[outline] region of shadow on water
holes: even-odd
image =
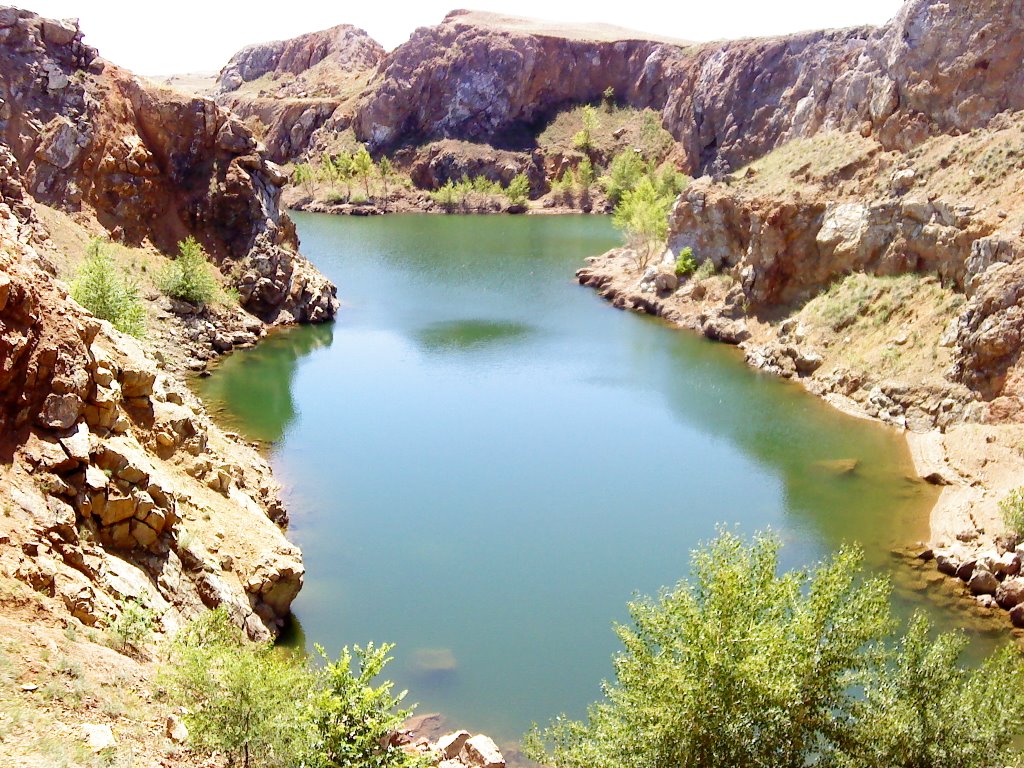
[[[252,349],[233,354],[220,363],[213,376],[195,381],[196,391],[225,424],[241,432],[251,439],[263,442],[277,442],[297,417],[297,409],[293,394],[294,378],[301,360],[317,350],[328,348],[333,341],[334,329],[332,323],[279,330]]]

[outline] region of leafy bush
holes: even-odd
[[[111,322],[119,331],[141,338],[145,331],[145,311],[137,286],[126,278],[121,270],[107,252],[104,241],[99,239],[93,239],[88,247],[86,258],[73,277],[71,284],[71,297],[97,317]]]
[[[694,280],[702,280],[712,277],[716,272],[716,268],[712,259],[706,258],[697,268],[694,274]]]
[[[606,173],[600,180],[610,202],[614,205],[620,201],[625,193],[635,188],[641,179],[649,175],[651,171],[650,164],[636,151],[628,150],[615,156],[610,163]]]
[[[1024,535],[1024,486],[1013,490],[999,502],[999,506],[1004,524],[1009,531],[1018,536]]]
[[[120,650],[123,654],[130,647],[137,648],[151,637],[154,626],[154,614],[152,610],[137,600],[128,600],[122,612],[110,625],[110,632],[120,643]]]
[[[307,195],[312,195],[314,191],[317,178],[317,170],[307,163],[298,163],[293,167],[292,174],[292,182],[297,185],[302,186]]]
[[[161,680],[172,699],[188,709],[184,717],[194,747],[210,752],[219,752],[228,757],[228,764],[252,768],[352,768],[425,768],[422,759],[405,753],[388,738],[412,711],[398,708],[406,693],[393,695],[390,681],[374,687],[373,680],[384,670],[392,645],[345,648],[336,662],[330,661],[319,646],[316,650],[326,665],[314,670],[305,659],[265,644],[248,643],[222,607],[205,615],[181,631],[174,642]]]
[[[447,212],[450,213],[454,211],[457,205],[458,197],[455,186],[450,179],[444,185],[430,193],[430,198]]]
[[[599,129],[599,122],[596,109],[590,105],[585,105],[582,111],[582,127],[580,131],[576,133],[573,139],[573,147],[582,152],[589,153],[594,149],[593,140],[593,134]]]
[[[602,106],[607,113],[613,112],[616,102],[616,93],[614,87],[608,86],[604,91],[602,95]]]
[[[246,768],[261,766],[285,767],[298,764],[309,747],[309,728],[302,715],[311,695],[313,676],[307,668],[275,650],[272,644],[248,644],[240,630],[231,623],[225,610],[220,608],[205,615],[180,632],[173,645],[164,681],[173,699],[186,707],[185,720],[192,744],[200,749],[226,754],[230,764],[240,764]]]
[[[632,625],[616,628],[625,648],[614,658],[615,684],[606,684],[604,700],[591,706],[586,722],[557,718],[546,731],[533,730],[525,741],[530,757],[558,768],[731,768],[735,766],[802,768],[810,765],[849,768],[952,765],[973,768],[1014,763],[1011,746],[1024,727],[1024,663],[1011,647],[996,654],[981,668],[968,672],[956,664],[965,640],[955,632],[931,640],[929,622],[917,615],[903,638],[893,643],[896,623],[889,608],[890,585],[884,579],[863,577],[861,552],[847,547],[816,568],[778,575],[779,541],[760,535],[750,544],[727,532],[693,555],[693,581],[630,605]]]
[[[159,286],[162,292],[171,297],[197,305],[211,302],[218,296],[218,283],[212,272],[212,268],[207,259],[205,251],[194,237],[190,236],[178,244],[179,253],[176,259],[164,269],[159,280]]]
[[[317,652],[326,664],[317,677],[316,688],[306,711],[313,735],[312,755],[307,764],[312,768],[347,768],[352,765],[379,768],[410,768],[421,764],[425,767],[430,760],[406,755],[401,748],[391,745],[389,737],[411,715],[411,710],[399,709],[406,692],[392,695],[392,682],[386,681],[376,688],[372,684],[389,660],[388,654],[394,646],[386,644],[376,648],[372,643],[365,647],[343,648],[338,662],[331,662],[318,645]]]
[[[639,272],[645,269],[651,258],[668,236],[668,211],[673,198],[659,195],[649,177],[644,176],[635,188],[625,191],[613,214],[613,225],[624,232],[628,246],[635,252],[635,263]]]
[[[675,274],[679,277],[683,277],[694,273],[697,268],[697,263],[693,256],[693,250],[689,247],[685,247],[680,252],[675,264]]]
[[[529,198],[530,188],[530,183],[528,177],[524,174],[520,173],[513,178],[504,192],[510,204],[514,206],[522,206],[526,204]]]

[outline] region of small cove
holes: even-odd
[[[901,611],[921,604],[946,628],[958,620],[939,587],[928,590],[894,561],[889,551],[925,537],[934,489],[915,481],[904,439],[894,431],[840,414],[794,385],[749,370],[736,351],[612,308],[572,280],[575,268],[618,242],[608,219],[597,217],[456,217],[394,216],[371,219],[294,214],[305,252],[337,285],[344,302],[337,324],[278,332],[255,349],[235,353],[197,387],[213,411],[245,435],[268,443],[307,565],[306,584],[294,607],[303,636],[335,654],[344,643],[397,642],[390,674],[423,712],[440,710],[461,726],[507,740],[563,711],[580,717],[611,671],[610,656],[618,647],[610,624],[626,619],[625,604],[635,592],[650,594],[687,576],[689,551],[725,523],[748,534],[770,526],[783,540],[786,567],[810,564],[849,540],[864,544],[870,569],[894,574]]]

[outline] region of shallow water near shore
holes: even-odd
[[[863,544],[871,571],[893,574],[900,612],[924,606],[945,629],[963,621],[947,592],[898,562],[889,552],[927,537],[927,515],[937,493],[916,480],[903,436],[890,429],[843,415],[789,383],[750,370],[736,351],[609,306],[573,280],[574,269],[618,242],[608,219],[600,217],[457,217],[397,216],[369,219],[294,213],[305,254],[337,284],[344,303],[336,325],[277,332],[257,348],[236,353],[196,387],[220,418],[250,438],[267,441],[292,517],[291,535],[303,549],[308,575],[295,609],[304,641],[322,643],[333,656],[345,643],[397,642],[389,674],[423,712],[442,711],[457,725],[508,740],[562,712],[581,717],[611,670],[610,657],[618,648],[611,623],[626,620],[626,601],[686,578],[690,551],[726,523],[747,534],[770,527],[783,539],[786,568],[810,564],[849,541]],[[974,625],[974,654],[991,647],[994,632]]]

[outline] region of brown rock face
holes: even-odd
[[[148,238],[162,251],[173,253],[179,240],[194,234],[226,273],[234,269],[253,280],[275,281],[281,304],[269,304],[257,298],[246,307],[266,320],[327,320],[336,310],[332,287],[298,253],[293,224],[279,208],[280,187],[286,179],[258,146],[251,133],[212,102],[146,84],[122,70],[97,58],[95,50],[81,44],[81,32],[62,23],[60,35],[51,32],[44,19],[19,10],[12,25],[0,29],[0,135],[15,157],[30,194],[40,202],[69,210],[90,209],[113,236],[134,244]],[[292,269],[272,274],[256,273],[250,268],[257,258],[293,264]],[[311,306],[294,303],[304,297],[319,301]]]
[[[311,33],[287,40],[270,42],[249,46],[236,53],[218,75],[218,88],[223,93],[237,90],[243,83],[252,81],[268,74],[276,75],[289,74],[299,76],[326,61],[337,72],[362,72],[374,69],[385,56],[385,50],[364,31],[349,25],[340,25],[330,29]],[[298,96],[302,86],[292,85],[291,91],[281,94]]]
[[[511,145],[528,145],[537,125],[565,105],[598,100],[606,88],[612,88],[621,102],[640,107],[665,105],[673,79],[672,69],[682,55],[678,46],[623,36],[585,35],[570,37],[494,16],[455,11],[440,26],[417,29],[409,41],[390,54],[380,65],[379,76],[358,107],[353,125],[358,137],[376,150],[386,150],[402,143],[416,144],[437,139],[451,138]]]
[[[934,133],[968,130],[982,126],[999,112],[1024,108],[1024,69],[1022,65],[1024,11],[1015,0],[974,0],[956,3],[910,0],[893,21],[882,27],[807,34],[772,40],[751,40],[704,46],[673,73],[675,84],[664,110],[665,124],[685,148],[690,170],[728,171],[762,155],[789,139],[812,135],[823,129],[856,130],[875,135],[886,147],[907,149]]]

